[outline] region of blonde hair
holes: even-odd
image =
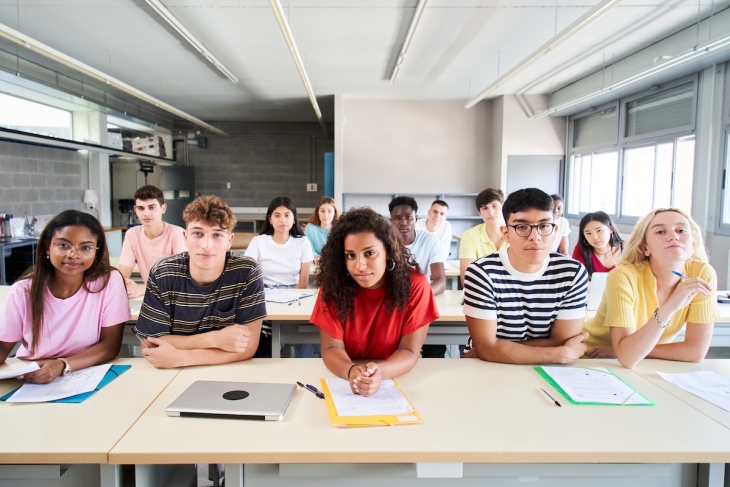
[[[687,219],[693,239],[693,252],[690,260],[698,261],[708,263],[709,259],[704,243],[703,234],[702,230],[689,214],[678,208],[674,207],[667,208],[659,208],[652,211],[641,219],[635,227],[625,247],[619,264],[632,264],[641,269],[649,259],[645,254],[642,246],[646,244],[646,233],[652,220],[660,213],[671,211],[679,214]]]
[[[333,222],[339,219],[340,213],[338,208],[334,199],[330,197],[322,197],[318,202],[312,215],[307,221],[307,223],[312,223],[318,226],[322,225],[319,216],[319,210],[322,205],[327,204],[331,205],[334,209],[335,215],[333,219]]]

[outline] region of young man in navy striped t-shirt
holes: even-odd
[[[464,282],[464,312],[470,333],[469,350],[464,357],[477,357],[487,361],[522,364],[537,363],[572,363],[582,356],[586,348],[583,342],[588,335],[580,332],[584,324],[588,278],[586,270],[579,262],[551,251],[558,229],[553,220],[553,199],[546,193],[534,187],[510,193],[502,208],[506,226],[500,228],[509,247],[476,260],[466,270]]]

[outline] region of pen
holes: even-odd
[[[542,388],[540,390],[551,400],[553,401],[556,406],[561,407],[562,407],[560,403],[551,396],[547,391]]]
[[[683,279],[689,280],[690,278],[677,271],[672,270],[671,273]]]
[[[300,382],[297,381],[297,384],[301,387],[311,392],[316,396],[321,399],[324,399],[324,394],[321,392],[315,387],[311,385],[307,384],[305,385]]]

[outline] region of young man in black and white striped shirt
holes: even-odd
[[[464,312],[470,333],[469,350],[464,357],[477,357],[487,361],[522,364],[537,363],[573,363],[584,354],[586,334],[581,332],[584,323],[588,278],[586,270],[579,262],[551,251],[556,235],[557,226],[553,221],[553,199],[546,193],[534,187],[510,193],[502,208],[506,226],[502,226],[502,232],[510,247],[476,260],[467,269],[464,281]]]

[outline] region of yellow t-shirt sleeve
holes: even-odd
[[[636,288],[636,282],[623,272],[619,270],[615,270],[609,273],[604,293],[606,304],[606,312],[605,319],[602,325],[606,327],[631,328],[635,329],[639,326],[636,322],[636,314],[635,309],[637,305],[636,299],[637,293],[641,291]]]
[[[462,236],[461,241],[459,245],[459,259],[465,258],[478,259],[479,257],[477,249],[478,243],[476,240],[475,232],[471,231],[474,229],[468,229]]]
[[[704,280],[710,284],[713,291],[708,297],[702,294],[696,295],[690,304],[687,316],[687,323],[705,324],[714,323],[721,319],[721,315],[716,297],[717,283],[717,279],[715,271],[710,265],[702,263],[701,262],[693,265],[701,265],[698,277]]]

